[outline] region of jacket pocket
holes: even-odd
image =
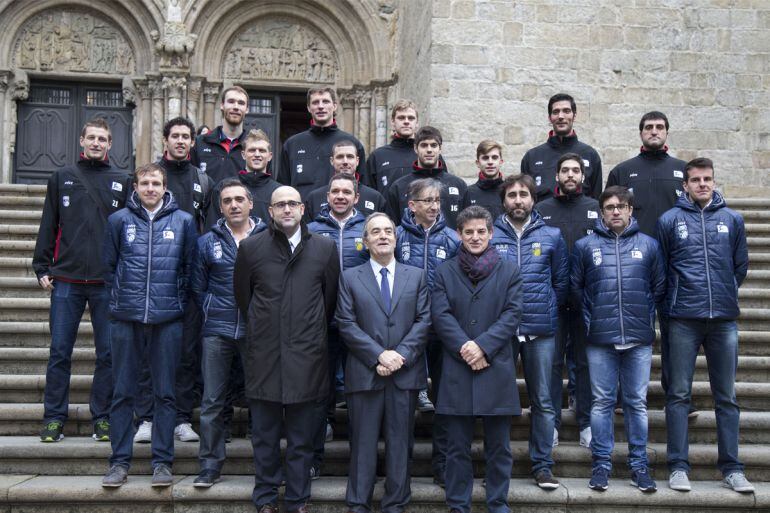
[[[208,311],[210,307],[213,297],[212,293],[208,293],[204,301],[203,308],[203,323],[205,324],[208,318]]]
[[[669,306],[669,314],[673,313],[674,309],[674,307],[676,304],[678,293],[678,275],[674,275],[674,283],[673,292],[672,296],[671,303]]]

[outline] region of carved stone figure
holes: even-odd
[[[109,21],[87,12],[68,9],[51,9],[42,18],[36,17],[27,21],[20,29],[14,45],[13,62],[16,67],[36,71],[90,72],[112,74],[130,74],[134,72],[134,62],[133,51],[121,31]]]
[[[188,34],[185,25],[180,21],[167,21],[164,25],[164,32],[162,38],[157,31],[151,31],[151,37],[156,41],[155,45],[155,49],[160,58],[160,66],[184,67],[188,65],[189,61],[189,57],[192,53],[194,48],[197,35],[192,33]]]
[[[272,17],[259,20],[252,26],[238,34],[230,43],[223,65],[224,77],[235,79],[246,77],[253,78],[333,83],[336,81],[339,66],[335,49],[325,36],[313,28],[293,19]]]

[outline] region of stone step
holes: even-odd
[[[739,211],[743,218],[746,223],[770,223],[770,211],[766,209],[758,210],[747,210]]]
[[[770,252],[755,252],[751,251],[749,255],[749,268],[756,270],[770,270]]]
[[[101,486],[101,476],[70,475],[53,477],[29,475],[0,475],[0,507],[7,511],[35,513],[87,511],[93,513],[221,513],[253,513],[256,509],[251,501],[254,479],[252,475],[224,475],[221,482],[206,490],[193,487],[194,475],[176,475],[173,486],[163,489],[151,489],[149,476],[130,474],[127,484],[118,489],[105,490]],[[608,513],[651,510],[663,512],[701,513],[708,511],[733,513],[765,510],[770,504],[770,484],[755,482],[755,494],[739,494],[725,488],[717,481],[692,481],[692,492],[684,493],[669,490],[662,476],[658,476],[658,493],[644,494],[630,488],[628,479],[612,478],[606,492],[595,492],[587,488],[587,480],[582,478],[564,478],[556,491],[542,491],[528,478],[511,480],[508,497],[509,503],[514,510],[536,513],[555,512],[585,512]],[[315,513],[337,513],[346,509],[345,501],[346,477],[322,477],[312,483],[311,510]],[[411,480],[411,501],[407,509],[424,513],[442,513],[447,511],[444,491],[427,478],[416,477]],[[481,478],[473,482],[473,511],[483,511],[485,492]],[[373,504],[378,511],[384,488],[384,480],[379,480],[374,489]]]
[[[44,196],[12,195],[0,193],[0,208],[7,209],[26,209],[28,210],[42,212],[45,200]]]
[[[36,277],[32,269],[32,257],[16,257],[0,256],[0,276],[9,277]]]
[[[753,222],[746,220],[745,227],[747,235],[758,236],[767,236],[770,232],[770,223],[760,222]]]
[[[0,240],[16,240],[35,241],[39,230],[39,224],[10,224],[3,222],[5,223],[0,224]]]
[[[50,293],[41,288],[36,277],[28,277],[0,276],[0,297],[7,298],[50,298]]]
[[[111,448],[109,443],[93,441],[90,437],[67,437],[57,444],[42,444],[37,437],[0,437],[0,470],[3,474],[88,475],[100,475],[106,472]],[[589,449],[565,441],[553,450],[554,474],[558,477],[589,479],[591,473],[591,454]],[[717,480],[720,474],[716,468],[717,448],[714,444],[691,444],[689,454],[691,466],[690,477],[696,480]],[[237,437],[227,447],[227,457],[223,469],[224,474],[253,475],[253,451],[250,441]],[[738,455],[745,465],[747,476],[756,481],[770,481],[770,445],[752,445],[748,451],[745,447]],[[333,441],[326,443],[324,461],[321,473],[325,476],[347,476],[350,454],[348,441]],[[196,474],[199,470],[198,443],[175,442],[174,471],[179,474]],[[432,476],[430,464],[432,448],[430,440],[417,439],[414,447],[411,474],[416,477]],[[511,441],[513,460],[512,477],[527,478],[531,471],[526,440]],[[150,444],[134,444],[134,454],[131,470],[134,474],[151,474],[150,459],[151,451]],[[667,476],[665,444],[651,442],[648,446],[648,459],[656,475]],[[613,452],[614,476],[628,477],[629,473],[626,467],[627,447],[625,443],[617,443]],[[483,477],[483,442],[476,439],[471,446],[475,477]],[[379,450],[380,460],[385,450],[381,441]],[[285,451],[285,440],[280,445]]]
[[[11,375],[45,375],[49,354],[49,348],[25,347],[0,347],[0,374]],[[72,374],[92,375],[94,370],[96,356],[93,348],[74,348],[72,356]]]
[[[4,322],[0,321],[0,347],[42,347],[46,348],[50,347],[51,337],[48,320],[44,321],[8,321]],[[78,336],[76,342],[76,347],[93,347],[93,330],[90,322],[80,322]]]
[[[770,307],[770,289],[766,288],[751,288],[744,286],[739,289],[738,298],[739,296],[739,304],[741,308],[766,308]],[[770,254],[768,254],[768,266],[770,266]]]
[[[13,209],[0,209],[0,220],[3,224],[14,225],[39,224],[42,216],[42,209],[31,209],[20,207]],[[0,206],[2,206],[1,201]]]
[[[0,321],[15,321],[19,322],[28,321],[46,321],[49,319],[50,297],[23,298],[15,297],[0,297]],[[90,320],[90,315],[87,309],[83,319]]]

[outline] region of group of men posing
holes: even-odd
[[[478,181],[472,185],[449,173],[441,156],[442,136],[434,127],[419,127],[415,104],[399,99],[392,111],[393,140],[364,159],[362,144],[336,126],[337,97],[331,88],[311,89],[306,96],[311,128],[285,140],[276,182],[272,177],[271,142],[263,132],[243,129],[249,94],[236,85],[221,94],[222,125],[196,139],[194,125],[185,118],[173,118],[163,127],[164,154],[157,163],[142,165],[129,178],[109,164],[110,129],[102,119],[90,120],[82,130],[80,160],[50,176],[33,265],[41,286],[51,292],[51,353],[46,378],[43,442],[61,441],[67,417],[71,354],[85,305],[89,304],[97,358],[90,404],[95,440],[111,441],[113,451],[103,485],[112,488],[126,483],[134,441],[152,442],[153,487],[171,485],[175,440],[198,441],[190,422],[200,388],[200,471],[194,486],[205,488],[219,482],[232,420],[232,404],[240,387],[247,401],[256,475],[252,499],[260,513],[277,513],[278,489],[285,482],[286,511],[306,513],[311,480],[319,476],[325,442],[332,438],[335,406],[346,402],[351,452],[346,499],[349,511],[370,512],[380,433],[386,439],[384,512],[402,512],[408,505],[415,411],[433,411],[433,480],[445,488],[450,511],[470,512],[473,478],[471,447],[476,419],[483,420],[486,495],[489,511],[506,512],[512,461],[510,439],[511,416],[521,415],[515,365],[520,357],[530,405],[529,451],[535,483],[546,490],[560,486],[551,469],[561,420],[563,363],[570,363],[570,406],[575,408],[581,443],[593,452],[591,489],[607,490],[614,442],[612,413],[620,395],[633,484],[646,493],[656,490],[647,462],[647,397],[656,314],[660,327],[671,489],[689,491],[688,424],[695,359],[701,345],[706,355],[717,418],[719,465],[727,486],[739,492],[753,492],[738,458],[739,410],[734,389],[737,361],[737,290],[747,273],[748,257],[743,220],[714,188],[714,163],[703,157],[686,163],[667,154],[668,119],[660,112],[645,113],[640,122],[641,153],[613,168],[603,192],[601,158],[573,132],[577,106],[569,94],[554,95],[547,105],[552,130],[546,142],[524,154],[520,174],[502,177],[502,145],[487,139],[477,146]],[[285,466],[281,464],[280,437],[287,437]]]

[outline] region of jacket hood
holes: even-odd
[[[317,222],[329,225],[338,229],[339,225],[338,221],[331,215],[331,208],[329,205],[325,205],[317,215],[314,220]],[[353,216],[345,223],[345,227],[353,226],[357,224],[365,222],[365,217],[354,208],[353,211]]]
[[[675,206],[683,209],[695,212],[700,212],[701,210],[699,206],[689,198],[689,194],[682,194],[678,199]],[[713,190],[712,202],[703,210],[708,211],[713,211],[727,206],[723,196],[717,191]]]
[[[141,204],[137,191],[133,190],[126,206],[130,210],[136,215],[143,219],[149,221],[149,217]],[[178,209],[178,205],[171,192],[167,190],[163,197],[163,205],[158,213],[156,214],[154,219],[157,219],[166,215]]]
[[[603,220],[600,216],[596,221],[594,230],[597,234],[606,238],[615,238],[616,234],[604,224]],[[639,231],[639,227],[635,218],[631,217],[629,225],[625,229],[620,235],[620,238],[624,238],[629,237],[635,234]]]
[[[418,236],[422,237],[425,233],[425,229],[415,221],[414,213],[410,211],[408,207],[404,209],[404,210],[401,222],[401,226],[406,230]],[[443,215],[440,211],[435,223],[430,229],[431,234],[442,230],[447,226]]]

